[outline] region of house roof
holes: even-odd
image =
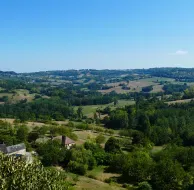
[[[76,142],[74,141],[68,137],[66,135],[65,137],[65,145],[74,144]],[[59,139],[62,143],[62,137],[64,136],[56,136],[58,137],[54,137],[54,139]]]
[[[4,144],[0,144],[0,152],[7,153],[6,145]]]
[[[9,153],[13,153],[17,151],[19,151],[25,149],[26,149],[26,147],[24,143],[19,144],[10,146],[9,146],[6,148],[7,150],[8,155]]]
[[[65,145],[71,144],[75,143],[73,140],[68,137],[66,137],[65,141]]]

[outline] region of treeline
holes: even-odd
[[[178,145],[190,146],[194,145],[194,101],[186,104],[168,105],[160,101],[156,100],[148,101],[140,100],[142,101],[137,101],[136,105],[132,106],[128,106],[123,109],[118,109],[111,112],[109,117],[105,117],[103,121],[106,127],[114,129],[125,129],[129,130],[128,134],[136,140],[143,143],[144,140],[148,140],[156,145],[162,145],[170,143],[174,143]]]
[[[73,113],[73,108],[68,105],[65,101],[58,99],[50,98],[52,99],[38,99],[32,102],[28,103],[24,103],[20,102],[16,104],[8,104],[0,105],[0,117],[3,118],[17,118],[21,120],[22,121],[30,120],[47,121],[52,119],[59,120],[63,120],[73,116],[74,112]]]
[[[182,93],[188,88],[189,88],[186,83],[185,84],[181,85],[183,84],[168,84],[164,85],[163,89],[165,92],[165,94],[171,94],[179,92],[183,92]]]

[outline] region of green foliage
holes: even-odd
[[[119,140],[113,137],[110,137],[106,143],[105,146],[105,151],[108,152],[113,153],[117,153],[121,152],[121,148]]]
[[[78,107],[77,112],[78,119],[79,117],[81,119],[83,116],[83,108],[82,107]]]
[[[75,126],[77,129],[88,130],[89,129],[89,125],[87,124],[82,123],[80,124],[75,125]]]
[[[8,104],[0,105],[0,116],[3,117],[15,117],[21,120],[21,121],[34,120],[46,121],[51,120],[51,118],[58,120],[64,120],[64,119],[72,116],[73,115],[73,111],[72,107],[68,106],[66,102],[62,100],[54,98],[50,99],[37,99],[30,103],[20,102],[16,104]],[[7,110],[6,112],[4,111]]]
[[[183,168],[178,162],[168,159],[163,159],[165,160],[161,160],[157,163],[153,173],[152,180],[153,188],[157,188],[158,190],[169,189],[175,190],[180,189],[182,189],[182,184],[185,178],[186,174]]]
[[[152,85],[150,86],[142,87],[142,92],[147,92],[145,93],[152,91],[153,90],[153,86]]]
[[[128,115],[126,111],[120,110],[115,110],[117,111],[113,111],[110,116],[110,121],[106,124],[108,128],[118,129],[127,128],[128,126]]]
[[[22,125],[18,127],[16,137],[17,135],[17,139],[20,141],[18,142],[26,142],[28,137],[29,130],[27,126],[23,125]]]
[[[71,172],[81,175],[85,175],[87,171],[88,167],[88,165],[80,163],[76,161],[70,161],[68,165],[68,170]]]
[[[96,166],[96,161],[92,154],[92,153],[89,149],[87,150],[83,147],[77,147],[70,150],[70,155],[69,159],[70,161],[67,166],[69,171],[70,171],[77,174],[82,174],[82,175],[86,173],[87,169],[91,170],[92,169]]]
[[[124,178],[129,180],[130,181],[137,182],[141,182],[149,180],[151,178],[151,174],[153,170],[153,161],[152,159],[147,152],[139,151],[132,153],[128,155],[128,161],[125,166],[124,164],[123,172],[123,176]]]
[[[49,166],[57,164],[60,162],[64,161],[64,160],[66,157],[66,150],[65,148],[61,146],[61,142],[59,142],[56,140],[51,141],[51,140],[45,143],[41,144],[40,144],[37,150],[37,151],[40,156],[42,162],[45,166]]]
[[[142,182],[138,183],[138,190],[152,190],[152,187],[151,186],[148,182],[144,181],[146,182]]]
[[[105,152],[103,148],[97,143],[90,142],[86,142],[85,141],[84,146],[86,150],[90,150],[91,151],[94,158],[95,158],[96,162],[98,165],[102,165],[106,163],[106,159],[107,157]]]
[[[182,92],[188,88],[188,87],[185,83],[184,85],[180,84],[166,84],[165,86],[164,84],[163,91],[164,89],[165,93],[170,94],[177,92]]]
[[[96,139],[96,143],[101,144],[105,142],[105,138],[103,134],[99,134],[96,138],[95,141]]]
[[[28,141],[31,142],[35,142],[39,137],[39,133],[35,131],[31,131],[28,135]]]
[[[1,189],[12,189],[33,190],[41,190],[39,189],[45,190],[49,189],[58,190],[62,190],[69,189],[70,185],[65,179],[65,175],[61,172],[54,170],[47,169],[43,168],[41,164],[37,162],[33,162],[32,164],[26,164],[26,162],[19,158],[16,158],[7,156],[0,154],[0,163],[1,161],[0,170],[1,175],[0,178],[0,183]]]

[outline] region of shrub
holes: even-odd
[[[49,189],[58,190],[63,190],[68,189],[70,188],[70,184],[65,180],[65,176],[64,172],[60,172],[55,170],[56,169],[45,169],[39,162],[35,161],[31,164],[27,164],[25,161],[20,158],[18,158],[7,156],[0,154],[0,161],[1,165],[0,170],[1,175],[0,184],[1,188],[0,189],[13,189],[32,190],[36,190],[40,189],[45,190]]]
[[[100,134],[96,137],[95,141],[96,139],[96,143],[101,144],[105,142],[105,137],[101,134]]]
[[[82,164],[75,161],[70,161],[68,165],[68,170],[73,173],[75,173],[81,175],[85,175],[87,171],[88,167],[87,165]]]
[[[76,127],[77,129],[88,130],[89,127],[88,124],[80,123],[82,124],[77,124]]]
[[[152,189],[151,185],[147,182],[146,181],[144,182],[138,183],[138,190],[152,190]]]
[[[70,121],[68,124],[68,127],[74,128],[75,127],[73,122]]]

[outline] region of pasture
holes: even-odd
[[[116,184],[110,184],[103,182],[99,180],[94,179],[86,177],[87,176],[76,176],[73,174],[68,174],[68,178],[71,182],[73,180],[72,178],[76,179],[76,185],[72,188],[75,190],[105,190],[125,190],[125,188],[120,187]]]
[[[35,96],[35,94],[30,94],[28,90],[23,89],[19,89],[17,90],[13,91],[15,92],[10,92],[6,93],[2,92],[2,94],[0,91],[0,97],[7,96],[8,98],[8,102],[12,103],[16,103],[22,100],[26,99],[28,103],[29,102],[33,101],[33,100]]]
[[[92,118],[94,113],[95,113],[97,109],[104,109],[104,108],[109,106],[111,109],[112,110],[113,110],[119,107],[123,107],[128,105],[132,105],[136,103],[135,102],[134,100],[118,100],[118,103],[115,107],[113,102],[109,104],[99,105],[92,105],[82,106],[83,110],[84,117],[85,116],[86,116],[90,118]],[[75,106],[75,112],[78,108],[78,106]]]

